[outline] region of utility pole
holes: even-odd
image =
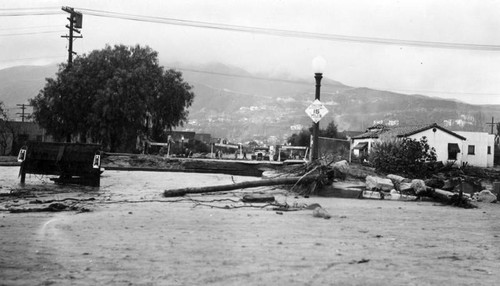
[[[18,104],[16,105],[20,107],[18,108],[22,110],[22,112],[21,113],[17,113],[15,114],[21,115],[22,121],[22,122],[26,121],[24,119],[28,117],[30,114],[25,113],[25,111],[27,108],[27,106],[31,106],[32,105],[22,104]]]
[[[71,67],[73,59],[73,54],[77,54],[73,51],[73,42],[75,38],[82,38],[82,36],[81,35],[77,36],[74,36],[74,32],[81,34],[81,33],[79,29],[83,28],[82,27],[82,20],[83,16],[80,12],[76,11],[72,8],[70,7],[64,6],[63,5],[62,10],[68,13],[70,13],[70,15],[67,19],[69,20],[70,24],[65,27],[69,29],[69,37],[68,35],[60,36],[63,38],[68,38],[69,43],[68,46],[68,67]]]
[[[491,125],[491,134],[494,134],[494,126],[496,126],[496,124],[500,123],[500,122],[494,122],[494,117],[492,117],[491,123],[486,123],[487,125]]]

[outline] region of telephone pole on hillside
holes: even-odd
[[[19,105],[19,109],[23,110],[19,113],[17,113],[15,114],[21,115],[22,122],[25,122],[25,118],[26,118],[30,115],[32,114],[25,113],[25,111],[27,108],[27,106],[31,106],[32,105],[24,104],[17,104],[18,107]]]
[[[82,28],[82,20],[83,16],[80,12],[76,11],[72,8],[70,7],[64,6],[63,5],[62,10],[68,13],[70,13],[70,15],[67,19],[69,20],[70,24],[65,27],[69,29],[69,35],[60,36],[63,38],[68,38],[68,67],[72,66],[73,54],[77,54],[73,51],[73,42],[75,38],[82,38],[82,35],[74,36],[74,32],[80,34],[81,34],[80,30],[77,30]]]

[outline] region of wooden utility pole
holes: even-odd
[[[500,123],[500,122],[494,122],[494,117],[492,117],[491,123],[486,123],[487,125],[491,125],[491,134],[494,134],[494,126],[497,126],[495,125]]]
[[[62,10],[68,13],[70,13],[70,15],[67,19],[69,20],[70,24],[65,27],[69,29],[69,35],[65,35],[60,37],[67,38],[69,42],[68,47],[68,67],[72,66],[73,54],[77,54],[73,51],[73,42],[75,38],[82,38],[81,34],[78,36],[74,36],[74,32],[78,33],[78,34],[82,33],[77,29],[82,29],[82,19],[83,17],[81,13],[74,10],[73,8],[64,6],[63,5]]]
[[[22,111],[23,112],[17,113],[15,114],[21,115],[22,122],[26,121],[25,120],[25,118],[27,118],[30,114],[25,113],[25,110],[28,108],[26,107],[31,105],[23,104],[17,104]]]

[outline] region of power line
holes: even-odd
[[[40,7],[32,8],[34,7],[26,8],[1,8],[0,11],[24,11],[41,10],[51,10],[58,9],[61,7],[52,6],[54,7]]]
[[[291,80],[274,78],[262,77],[248,75],[244,75],[225,73],[201,70],[186,68],[181,68],[175,67],[177,68],[172,68],[174,69],[192,72],[199,73],[209,74],[214,75],[231,77],[238,78],[246,78],[260,80],[276,82],[283,82],[297,84],[304,84],[309,85],[311,84],[307,82],[302,80]]]
[[[108,11],[80,8],[76,8],[90,15],[100,17],[121,19],[134,21],[165,24],[201,28],[229,31],[263,34],[275,36],[323,40],[360,43],[370,44],[397,45],[430,48],[465,50],[496,51],[500,51],[500,45],[442,42],[409,40],[385,38],[351,36],[331,34],[276,29],[216,23],[161,17],[147,16],[114,12]],[[0,9],[0,16],[21,16],[44,15],[52,15],[61,14],[61,12],[56,10],[52,11],[40,11],[40,9],[49,10],[55,9],[55,7],[47,7],[45,8],[30,8],[8,9]]]
[[[242,32],[263,34],[276,36],[324,40],[362,43],[390,45],[398,45],[419,47],[447,49],[467,50],[500,51],[500,45],[490,45],[463,43],[435,42],[431,41],[421,41],[368,37],[346,36],[344,35],[317,33],[298,31],[274,29],[234,25],[207,22],[195,21],[172,18],[145,16],[130,14],[112,12],[108,11],[79,8],[77,8],[88,15],[100,17],[122,19],[143,22],[157,23],[210,29]]]
[[[187,71],[199,73],[208,74],[219,76],[223,76],[240,78],[244,78],[277,82],[283,82],[309,86],[312,84],[304,80],[292,80],[276,78],[270,78],[262,77],[247,75],[243,75],[227,73],[222,73],[210,71],[179,67],[169,67],[171,68],[183,71]],[[427,93],[455,94],[464,95],[490,95],[488,96],[500,95],[500,94],[490,93],[483,93],[461,92],[438,91],[424,90],[419,90],[399,89],[380,87],[365,87],[376,90],[381,90],[407,92],[420,93],[418,92]],[[363,88],[361,87],[352,87],[352,89]]]
[[[56,33],[60,33],[65,31],[63,30],[56,30],[52,31],[46,31],[32,32],[16,33],[4,34],[0,34],[0,37],[15,36],[30,35],[41,34]]]
[[[0,59],[0,62],[11,62],[27,60],[42,59],[46,59],[61,58],[65,58],[65,56],[42,56],[38,57],[37,57],[19,58],[6,60],[4,59]]]
[[[0,28],[0,31],[11,30],[28,30],[40,28],[50,28],[61,27],[58,25],[47,25],[45,26],[32,26],[18,27]]]
[[[47,11],[33,11],[31,12],[18,12],[0,13],[0,16],[5,17],[25,16],[32,16],[51,15],[58,15],[62,13],[58,12],[54,11],[55,12]]]

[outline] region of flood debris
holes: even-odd
[[[286,177],[271,179],[248,181],[231,184],[215,186],[211,186],[190,188],[183,188],[177,189],[165,190],[163,194],[166,197],[170,197],[183,196],[187,194],[207,193],[222,192],[241,189],[252,188],[266,186],[287,185],[291,185],[295,184],[300,181],[304,183],[312,182],[318,178],[313,176],[305,178],[299,177]]]
[[[59,202],[55,202],[53,203],[52,203],[47,206],[31,208],[22,207],[14,208],[9,208],[8,211],[12,213],[17,213],[38,212],[56,212],[69,211],[84,212],[88,212],[92,211],[90,209],[74,203],[72,204],[67,204]]]
[[[327,192],[331,192],[332,196],[369,199],[400,200],[408,201],[431,200],[445,204],[465,208],[476,208],[475,201],[496,202],[497,198],[490,190],[481,190],[481,185],[476,178],[463,175],[456,177],[442,174],[438,174],[426,179],[411,179],[395,174],[384,175],[376,172],[372,169],[364,167],[352,166],[345,161],[335,162],[325,162],[325,160],[319,160],[310,163],[282,169],[281,172],[273,172],[274,177],[260,180],[236,183],[227,185],[165,190],[163,194],[166,197],[183,196],[187,194],[220,192],[250,188],[281,185],[289,191],[297,195],[307,197],[311,195],[323,195]],[[242,199],[247,202],[271,202],[272,196],[251,194]],[[275,206],[276,211],[290,211],[294,209],[288,206]],[[329,217],[319,209],[314,216],[323,217]]]

